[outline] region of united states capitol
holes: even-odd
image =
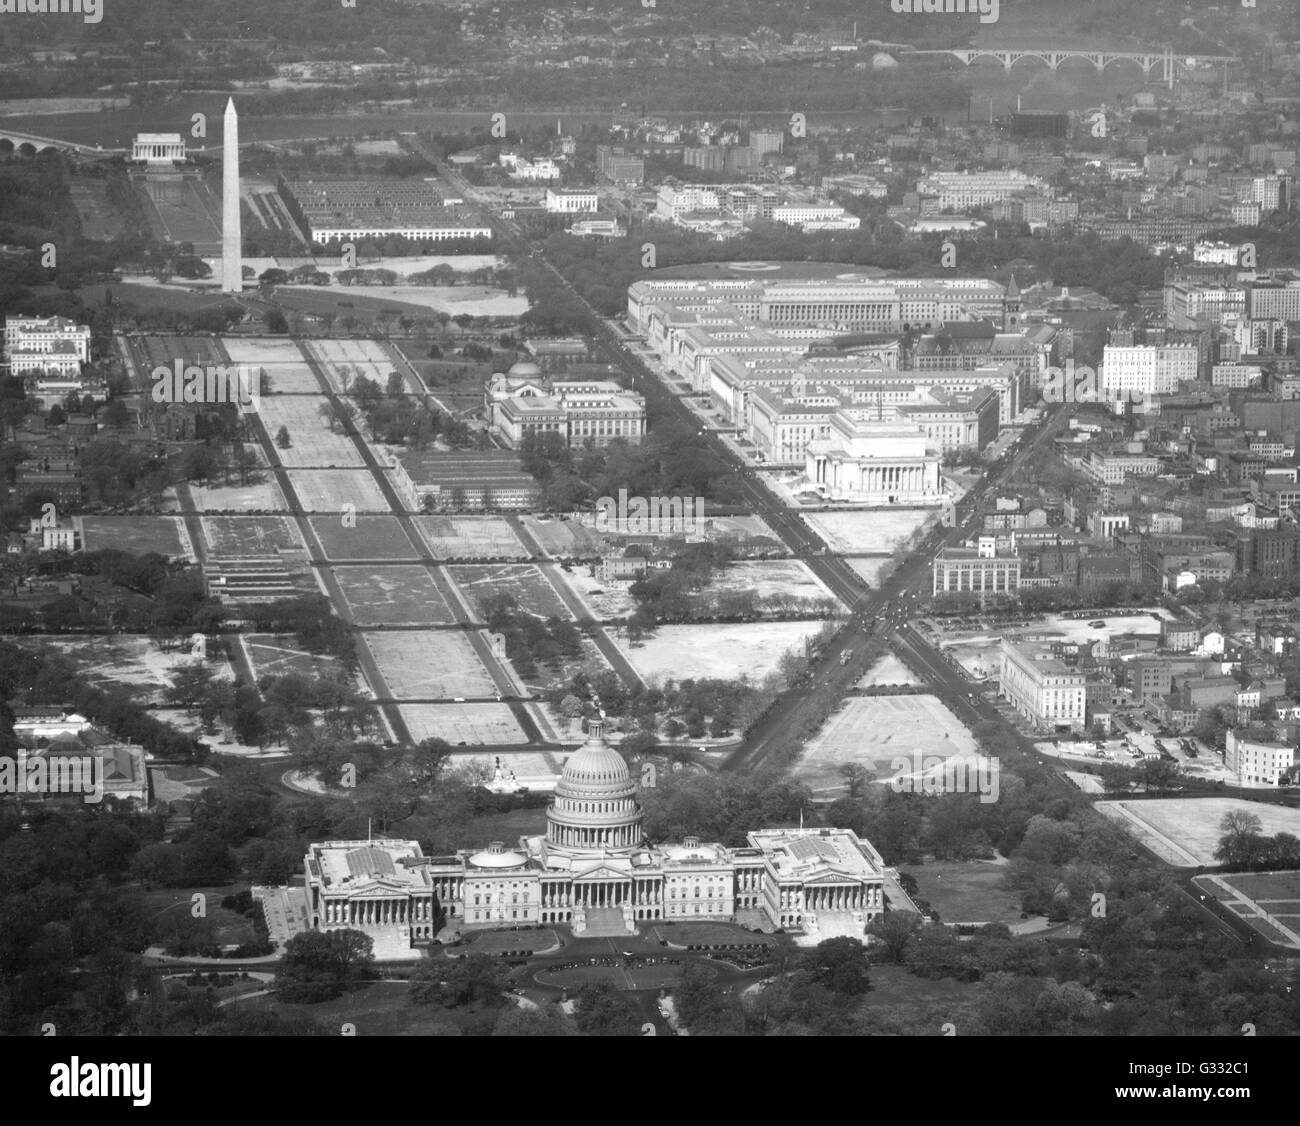
[[[546,835],[522,838],[514,849],[497,842],[481,850],[464,849],[451,856],[426,856],[415,840],[332,841],[312,844],[306,857],[306,919],[318,930],[358,929],[372,938],[377,959],[409,957],[412,948],[434,942],[441,930],[566,925],[577,935],[608,936],[634,933],[641,922],[725,920],[761,930],[795,930],[815,941],[845,935],[864,939],[866,927],[886,909],[917,910],[875,848],[848,829],[766,829],[749,832],[745,847],[729,847],[688,837],[680,843],[651,845],[643,835],[639,788],[622,756],[604,740],[602,720],[592,720],[587,741],[567,760],[548,811]]]

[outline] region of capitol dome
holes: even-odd
[[[575,796],[599,796],[619,794],[632,787],[630,773],[624,758],[604,740],[601,721],[593,721],[589,726],[589,739],[565,762],[557,792],[561,789]]]
[[[529,361],[519,361],[512,365],[508,370],[507,375],[512,378],[531,377],[538,377],[542,375],[542,370],[536,363]]]
[[[605,741],[602,720],[591,720],[587,742],[567,760],[555,790],[554,800],[548,811],[547,841],[555,848],[583,850],[629,850],[641,845],[641,807],[635,796],[637,788],[622,756]]]

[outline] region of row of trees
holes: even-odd
[[[603,448],[570,449],[559,434],[531,432],[520,442],[521,465],[542,485],[543,506],[549,511],[565,511],[591,506],[599,497],[616,497],[622,488],[631,496],[701,497],[723,504],[739,504],[744,493],[732,467],[711,449],[699,433],[677,422],[657,418],[642,443],[634,446],[618,438]]]

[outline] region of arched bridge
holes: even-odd
[[[1160,51],[1131,52],[1081,49],[1027,48],[965,48],[914,50],[906,53],[912,55],[952,55],[969,66],[979,58],[993,58],[1009,72],[1016,63],[1024,59],[1038,60],[1055,72],[1061,63],[1069,59],[1083,59],[1092,63],[1100,74],[1111,63],[1125,61],[1139,65],[1146,76],[1150,77],[1155,67],[1161,65],[1161,80],[1172,82],[1175,68],[1207,64],[1227,63],[1235,60],[1227,56],[1193,55],[1175,55],[1170,47]]]
[[[38,151],[50,148],[73,152],[83,156],[106,156],[126,151],[121,149],[108,149],[85,145],[64,140],[23,133],[0,127],[0,139],[9,139],[16,149],[25,143],[29,143]]]

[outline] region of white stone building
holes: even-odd
[[[940,480],[941,454],[929,445],[923,429],[915,424],[871,421],[869,410],[843,409],[831,418],[829,438],[812,440],[807,447],[805,475],[810,486],[828,500],[861,502],[874,505],[941,505],[949,500]]]
[[[186,147],[180,133],[141,133],[134,136],[132,148],[132,160],[149,163],[168,164],[186,159]]]
[[[11,375],[42,371],[62,376],[79,375],[82,363],[89,360],[91,329],[59,316],[42,318],[11,314],[6,316],[4,334],[6,359]]]
[[[589,740],[568,759],[548,810],[546,835],[521,839],[514,849],[497,842],[481,850],[459,850],[454,856],[426,857],[414,841],[340,841],[312,844],[305,860],[307,907],[312,926],[321,929],[355,928],[376,938],[376,951],[395,958],[435,936],[443,921],[457,927],[568,925],[577,934],[615,935],[631,933],[644,921],[724,920],[803,930],[811,935],[863,934],[867,925],[888,906],[895,910],[916,910],[870,843],[843,829],[771,829],[749,833],[747,847],[732,848],[688,838],[679,844],[654,845],[645,840],[636,785],[623,758],[604,741],[601,721],[593,721]]]

